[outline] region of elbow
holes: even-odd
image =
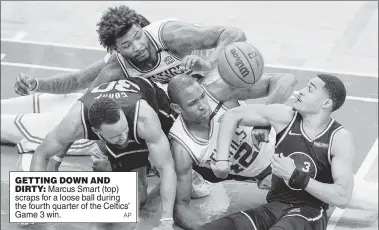
[[[245,42],[247,39],[245,32],[243,30],[236,28],[236,42]]]
[[[298,80],[296,76],[294,74],[290,73],[287,73],[283,75],[282,78],[285,83],[289,86],[293,88],[298,84]]]
[[[335,199],[335,203],[333,205],[341,209],[344,209],[348,207],[350,203],[352,194],[352,189],[344,189],[340,191],[338,195],[338,199]]]

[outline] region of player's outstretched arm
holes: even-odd
[[[75,72],[65,73],[60,73],[44,79],[37,79],[38,82],[36,90],[34,91],[39,92],[57,94],[63,94],[76,92],[84,89],[90,86],[92,82],[96,79],[100,72],[106,65],[105,60],[100,60],[92,64],[79,71]]]
[[[351,134],[345,129],[341,129],[335,133],[334,137],[332,141],[331,152],[331,167],[334,184],[321,183],[313,179],[310,179],[308,184],[305,189],[309,193],[322,201],[331,205],[336,206],[340,208],[346,208],[350,202],[352,191],[354,186],[353,171],[353,164],[355,152],[354,142]]]
[[[193,162],[189,154],[186,149],[173,138],[170,141],[170,143],[175,165],[175,169],[177,176],[177,183],[176,196],[174,208],[174,219],[177,225],[185,229],[195,229],[199,227],[206,222],[202,219],[198,212],[190,208],[190,204],[192,187],[192,166]]]
[[[168,140],[161,128],[161,125],[157,114],[148,104],[145,100],[140,100],[140,109],[138,117],[137,130],[138,136],[146,141],[149,152],[149,156],[152,163],[157,169],[159,171],[161,180],[161,188],[160,195],[161,193],[163,207],[162,216],[163,220],[172,220],[173,216],[173,209],[176,192],[176,182],[177,180],[174,166],[174,162],[172,157]]]
[[[52,129],[47,135],[44,141],[37,147],[35,152],[33,155],[31,165],[31,171],[47,171],[48,160],[53,157],[57,157],[57,159],[53,158],[59,166],[61,160],[65,155],[73,142],[80,139],[84,139],[84,132],[81,119],[81,102],[77,101],[74,105],[70,111],[57,126]]]
[[[216,98],[220,101],[237,100],[246,100],[267,97],[265,104],[285,103],[293,93],[295,87],[297,83],[297,79],[296,76],[290,73],[277,73],[273,74],[264,74],[259,81],[258,80],[255,84],[248,88],[238,88],[232,87],[227,84],[221,79],[216,80],[207,86],[207,90]]]
[[[229,169],[229,150],[235,130],[239,125],[244,126],[271,126],[275,129],[277,133],[284,129],[291,120],[294,112],[291,107],[281,104],[264,105],[250,104],[231,109],[224,113],[220,126],[217,143],[217,160],[216,167],[214,170],[215,175],[221,178],[225,178]]]
[[[246,37],[244,32],[238,28],[227,26],[201,26],[192,24],[187,22],[178,21],[174,21],[166,24],[163,30],[163,40],[169,49],[179,56],[183,57],[190,54],[195,50],[201,50],[215,48],[214,50],[207,59],[211,68],[215,67],[218,58],[224,48],[228,45],[234,42],[239,42],[246,41]]]
[[[102,84],[118,80],[125,79],[126,77],[121,67],[118,62],[112,61],[114,62],[109,62],[101,71],[93,82],[89,86],[87,91],[90,91],[96,87],[101,85]]]

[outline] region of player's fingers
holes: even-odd
[[[16,87],[22,90],[27,91],[29,90],[28,86],[24,84],[24,82],[20,80],[15,83],[15,87]]]
[[[31,87],[31,85],[27,79],[28,77],[26,75],[22,74],[18,75],[20,76],[19,81],[20,79],[20,83],[21,81],[26,87],[30,89]]]
[[[259,142],[256,135],[253,135],[252,138],[252,143],[257,150],[259,151],[260,150],[259,146]]]
[[[189,70],[191,67],[193,61],[193,57],[189,57],[186,62],[185,67],[186,70]]]
[[[26,90],[16,87],[15,88],[15,93],[17,93],[17,94],[22,96],[29,95],[29,92]]]

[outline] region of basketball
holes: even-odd
[[[246,88],[251,86],[255,84],[261,77],[263,73],[264,63],[263,57],[257,48],[248,43],[244,42],[237,42],[226,46],[224,50],[220,55],[217,62],[218,66],[218,71],[221,78],[229,85],[239,88]]]

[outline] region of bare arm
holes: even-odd
[[[49,132],[42,144],[38,146],[32,158],[31,167],[31,171],[46,171],[48,162],[51,157],[56,156],[63,158],[74,141],[84,138],[84,132],[83,127],[81,121],[81,102],[76,102],[76,103],[67,115],[63,119],[53,130]]]
[[[242,88],[235,88],[228,85],[221,79],[219,79],[212,83],[207,86],[207,90],[216,98],[221,101],[236,100],[242,100],[255,99],[260,98],[267,97],[266,104],[271,104],[282,103],[286,102],[293,93],[295,87],[297,83],[297,79],[293,74],[287,73],[281,74],[264,74],[258,82],[252,86],[248,88],[240,89]]]
[[[168,22],[163,29],[163,40],[168,48],[176,54],[181,57],[188,55],[193,51],[196,50],[210,49],[215,48],[211,55],[206,59],[211,63],[212,67],[216,67],[216,62],[218,57],[226,46],[234,42],[239,42],[246,41],[246,37],[243,31],[235,27],[223,26],[199,26],[185,22],[173,21],[175,22]]]
[[[234,135],[236,129],[239,125],[244,126],[266,126],[270,125],[273,126],[277,133],[284,129],[291,120],[293,116],[293,112],[291,107],[282,104],[262,105],[254,104],[246,105],[234,108],[225,112],[221,122],[220,127],[217,143],[217,148],[218,152],[217,156],[217,160],[227,160],[229,155],[229,148],[231,144],[233,135]]]
[[[342,208],[346,208],[350,201],[353,188],[354,184],[353,173],[353,165],[355,150],[352,136],[347,130],[343,129],[336,132],[332,142],[331,157],[331,164],[332,174],[334,182],[333,184],[328,184],[319,182],[313,179],[310,180],[305,190],[312,195],[328,204]]]
[[[126,77],[121,67],[118,62],[112,62],[110,63],[104,67],[88,88],[88,92],[89,91],[98,86],[105,83],[118,80],[125,79]]]
[[[185,229],[196,229],[206,222],[201,217],[195,210],[191,209],[190,205],[192,185],[192,164],[193,162],[189,154],[185,148],[173,139],[170,141],[171,145],[171,150],[174,158],[176,174],[177,174],[177,183],[176,198],[174,208],[174,219],[177,224],[181,227]]]
[[[53,76],[49,78],[42,79],[38,79],[38,86],[35,92],[40,92],[56,94],[63,94],[76,92],[84,89],[88,87],[96,78],[100,72],[106,65],[103,59],[96,62],[88,66],[82,70],[76,72],[64,73],[60,73]]]
[[[160,192],[162,199],[163,209],[162,214],[162,218],[173,218],[173,209],[176,192],[176,176],[173,159],[172,157],[168,140],[166,136],[162,131],[160,122],[156,113],[148,104],[145,100],[141,100],[140,105],[140,111],[138,117],[137,130],[138,136],[146,141],[149,152],[150,159],[152,163],[156,167],[160,174],[161,182]]]

